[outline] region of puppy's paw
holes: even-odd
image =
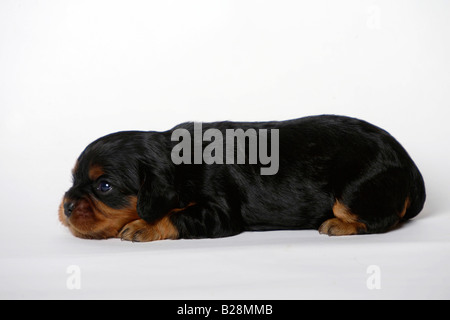
[[[325,220],[319,228],[319,234],[326,234],[330,236],[334,236],[353,235],[363,233],[364,227],[363,223],[353,222],[345,222],[340,219],[336,218]]]
[[[121,240],[125,240],[135,242],[146,242],[165,239],[174,239],[178,238],[178,232],[175,228],[171,223],[168,218],[164,218],[154,223],[148,223],[141,219],[135,220],[129,223],[123,227],[118,236]]]
[[[141,242],[152,241],[150,236],[151,228],[149,224],[142,219],[138,219],[131,222],[125,225],[120,232],[119,235],[120,239],[134,242]]]

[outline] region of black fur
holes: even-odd
[[[185,164],[175,165],[170,158],[171,150],[179,141],[171,142],[172,130],[179,128],[188,129],[194,138],[193,123],[185,123],[165,132],[120,132],[103,137],[89,145],[79,158],[79,163],[101,164],[107,174],[102,177],[114,186],[113,191],[105,195],[97,194],[91,184],[85,188],[110,207],[119,208],[125,205],[127,195],[138,196],[137,210],[140,217],[150,223],[158,220],[176,208],[185,208],[182,213],[170,214],[170,220],[177,229],[181,238],[211,238],[229,236],[248,230],[303,229],[317,229],[326,220],[334,217],[332,208],[337,199],[351,210],[367,228],[366,233],[377,233],[386,231],[399,222],[399,214],[405,206],[405,199],[409,198],[409,205],[403,220],[416,216],[422,209],[425,199],[425,189],[421,174],[407,153],[397,141],[385,131],[364,121],[340,116],[325,115],[280,122],[227,122],[203,123],[203,130],[214,128],[221,130],[225,136],[225,129],[279,129],[279,171],[274,175],[260,175],[261,164]],[[85,181],[86,172],[80,171],[74,176],[74,185]]]

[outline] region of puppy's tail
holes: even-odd
[[[404,221],[412,218],[419,214],[423,208],[426,198],[426,194],[424,181],[422,176],[420,172],[413,162],[412,166],[411,177],[412,177],[411,182],[409,197],[407,200],[406,209],[405,213],[401,220]]]

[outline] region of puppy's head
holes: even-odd
[[[88,146],[79,157],[73,170],[73,185],[65,194],[59,208],[59,218],[63,225],[67,226],[74,235],[78,237],[92,239],[103,239],[117,237],[120,231],[127,223],[140,218],[147,219],[147,209],[157,193],[161,184],[168,184],[160,179],[152,179],[154,170],[150,160],[162,156],[157,154],[158,148],[153,146],[149,148],[148,138],[144,132],[121,132],[106,136],[95,141]]]

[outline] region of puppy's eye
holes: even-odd
[[[111,190],[112,188],[111,184],[108,182],[103,180],[101,181],[100,181],[97,187],[97,190],[103,193],[105,193]]]

